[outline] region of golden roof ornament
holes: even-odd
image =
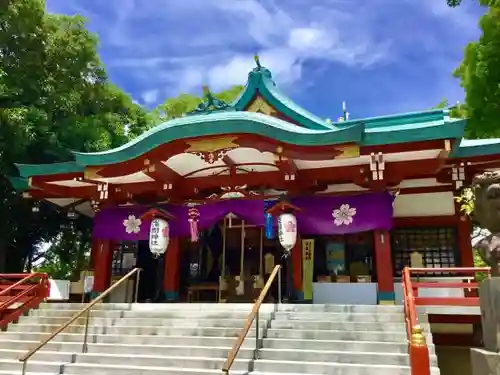
[[[207,114],[212,113],[218,111],[234,111],[235,109],[234,107],[219,99],[213,96],[210,90],[208,85],[203,85],[202,88],[203,93],[204,101],[197,106],[193,111],[187,113],[186,115]]]
[[[258,54],[254,55],[254,60],[258,69],[261,69],[262,67],[260,63],[260,60],[258,55],[256,55]]]

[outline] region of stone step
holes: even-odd
[[[138,336],[134,335],[121,335],[103,334],[101,335],[88,335],[88,343],[110,344],[145,345],[178,345],[187,346],[191,345],[196,346],[232,347],[237,336],[229,337],[191,336],[143,335]],[[14,341],[29,341],[38,343],[48,337],[48,333],[16,333],[6,332],[0,334],[1,346],[6,345],[5,342]],[[54,338],[49,345],[70,343],[83,344],[83,334],[61,333]],[[243,345],[254,348],[255,344],[255,337],[249,336],[245,340]]]
[[[148,355],[136,354],[132,355],[101,353],[85,353],[85,354],[61,352],[39,351],[32,358],[28,363],[32,361],[36,361],[56,364],[65,363],[115,365],[139,366],[158,367],[174,367],[220,370],[227,357],[227,352],[221,357],[205,357],[183,356],[185,355],[175,356],[165,352],[163,355]],[[251,358],[239,358],[239,355],[231,367],[237,370],[248,370],[250,364]],[[2,359],[9,359],[16,360],[21,353],[18,351],[11,351],[5,350],[0,353]],[[6,354],[5,358],[2,354]]]
[[[244,318],[240,319],[224,318],[217,319],[213,318],[198,318],[194,319],[186,318],[182,319],[146,318],[98,318],[92,317],[88,319],[91,326],[102,326],[123,325],[140,327],[144,326],[183,327],[226,327],[243,328],[246,322]],[[54,317],[25,317],[18,322],[19,326],[30,325],[62,325],[68,321],[68,318]],[[71,325],[84,325],[87,318],[83,317],[78,319]],[[263,328],[267,324],[267,320],[261,319],[259,322]],[[252,322],[255,326],[256,321]]]
[[[74,310],[79,311],[85,308],[90,304],[86,303],[58,303],[43,303],[39,305],[39,310],[51,310],[55,311],[66,310]],[[98,303],[92,307],[92,310],[107,310],[105,311],[114,310],[120,310],[118,311],[126,310],[130,310],[133,305],[126,303]]]
[[[255,360],[254,367],[254,371],[251,375],[256,375],[266,373],[278,373],[291,375],[289,370],[292,368],[295,374],[310,374],[333,375],[411,375],[411,370],[409,366],[387,365],[375,365],[319,362],[285,361],[263,360]],[[432,368],[431,375],[438,375],[440,370]]]
[[[193,357],[218,358],[226,358],[232,347],[230,346],[225,347],[207,346],[178,345],[174,341],[163,345],[144,345],[116,344],[98,344],[90,343],[87,347],[87,352],[94,354],[104,353],[108,354],[135,355],[151,355],[158,356],[163,355]],[[27,341],[13,341],[10,346],[4,345],[0,348],[0,358],[17,358],[27,353],[29,349],[35,346],[39,342]],[[77,354],[82,352],[83,343],[53,343],[51,342],[41,349],[40,352],[61,352]],[[238,358],[249,359],[253,357],[255,346],[246,345],[239,349]]]
[[[243,325],[241,327],[173,327],[151,326],[136,326],[117,325],[113,326],[88,326],[88,334],[109,334],[150,335],[155,335],[170,336],[168,335],[197,336],[226,337],[237,337]],[[21,332],[25,333],[34,332],[41,332],[49,333],[53,332],[61,326],[59,325],[38,325],[18,324],[12,326],[8,332]],[[86,327],[82,325],[71,325],[64,330],[65,333],[84,333]],[[252,328],[249,333],[250,336],[255,335],[255,329]],[[260,335],[262,335],[264,327],[259,329]]]
[[[373,314],[381,313],[381,314],[385,313],[404,314],[403,306],[393,305],[345,305],[323,304],[279,304],[277,311],[280,312],[313,312],[320,313],[318,312],[339,313],[375,313]]]
[[[400,368],[393,366],[390,367],[386,366],[382,366],[378,367],[370,366],[369,367],[365,366],[361,367],[356,365],[341,364],[336,366],[337,370],[334,375],[411,375],[411,370],[407,367]],[[251,375],[304,375],[301,373],[297,372],[292,372],[288,371],[278,372],[273,372],[255,371],[251,372]],[[438,368],[431,368],[430,375],[440,375],[440,372]]]
[[[348,314],[344,313],[335,313],[328,312],[324,313],[314,312],[278,312],[274,315],[276,320],[308,321],[317,321],[340,322],[362,322],[377,323],[375,322],[384,323],[404,323],[405,319],[404,314],[396,313],[398,314],[390,313],[385,314],[362,313],[352,313]],[[420,320],[422,324],[428,322],[427,316],[422,316]]]
[[[319,350],[345,351],[356,352],[375,352],[408,354],[408,346],[406,342],[384,342],[362,341],[323,340],[308,340],[286,339],[274,339],[266,338],[263,342],[263,347],[271,349],[296,349]],[[430,344],[429,349],[430,353],[434,353],[434,345]]]
[[[91,354],[76,354],[74,363],[81,364],[86,363],[93,364],[116,365],[122,365],[126,363],[129,366],[167,367],[174,368],[178,367],[185,368],[211,369],[220,371],[227,357],[227,353],[222,357],[218,358],[210,357],[193,357],[166,355],[157,356],[149,355],[140,355],[126,356],[110,354]],[[248,370],[250,365],[251,359],[237,358],[231,367],[236,370]]]
[[[121,311],[133,311],[153,313],[162,312],[189,312],[193,311],[212,312],[245,312],[250,313],[253,307],[253,303],[164,303],[138,303],[134,304],[124,303],[99,303],[93,306],[92,310]],[[69,310],[78,311],[84,309],[89,304],[75,303],[44,303],[39,306],[39,310]],[[275,311],[275,304],[266,303],[261,305],[260,312],[271,312]]]
[[[386,342],[407,343],[407,334],[403,331],[357,331],[335,330],[317,330],[281,329],[270,328],[267,332],[267,337],[270,338],[295,339],[300,340],[331,340],[354,341],[371,341]],[[427,342],[432,344],[432,334],[427,334]]]
[[[340,351],[300,349],[261,349],[259,352],[259,359],[282,361],[291,361],[299,359],[303,362],[325,362],[373,365],[384,365],[409,366],[409,357],[407,353],[358,352],[352,352],[344,350]],[[437,359],[434,354],[431,358],[431,365],[437,365]]]
[[[30,310],[29,315],[22,317],[25,318],[38,318],[44,317],[63,318],[68,319],[74,316],[75,314],[80,312],[82,310],[59,309],[61,310],[37,309],[35,310]],[[96,310],[92,309],[90,315],[91,317],[108,318],[119,318],[124,316],[125,311],[121,310],[104,310],[100,309]]]
[[[110,365],[87,363],[54,363],[39,361],[29,361],[27,367],[28,373],[44,374],[84,375],[163,375],[167,374],[172,375],[221,375],[221,369],[203,369],[187,367],[181,368],[156,367],[148,366],[133,366],[124,364],[118,365]],[[0,368],[6,374],[19,375],[23,365],[18,361],[0,359]],[[249,375],[248,370],[236,370],[231,370],[231,374],[238,375]]]
[[[127,318],[170,319],[197,319],[201,318],[206,319],[240,319],[243,321],[248,318],[249,312],[245,311],[228,311],[230,312],[218,311],[160,311],[147,312],[119,310],[91,310],[90,315],[93,318]],[[29,315],[22,317],[23,320],[33,318],[59,318],[68,320],[82,310],[54,310],[43,309],[39,310],[31,310]],[[267,319],[271,317],[274,312],[260,312],[261,319]]]
[[[400,323],[392,322],[394,323],[386,322],[374,322],[330,321],[319,321],[297,320],[273,320],[271,323],[271,328],[282,329],[317,330],[319,331],[324,330],[336,330],[340,331],[344,330],[349,331],[386,331],[389,327],[391,331],[402,332],[406,332],[406,324],[402,322]],[[424,331],[430,332],[428,324],[422,323],[421,325]]]
[[[233,319],[238,319],[247,320],[250,311],[204,311],[200,310],[192,311],[153,311],[149,312],[145,311],[144,312],[138,311],[125,311],[122,315],[126,318],[148,318],[171,319],[181,319],[179,318],[197,319],[201,318],[208,319],[224,319],[228,318]],[[270,317],[275,313],[272,311],[260,311],[259,314],[261,318],[268,318]]]
[[[130,305],[130,311],[149,312],[187,312],[192,311],[215,312],[240,312],[245,311],[249,314],[255,305],[252,303],[163,303],[157,304],[140,303]],[[271,312],[275,311],[275,304],[265,303],[260,306],[260,312]]]

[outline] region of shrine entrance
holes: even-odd
[[[275,265],[281,263],[285,268],[287,262],[283,262],[281,248],[277,239],[269,240],[264,237],[264,228],[250,225],[233,214],[229,214],[209,230],[203,232],[202,239],[199,244],[183,244],[183,256],[181,260],[181,286],[184,286],[187,302],[234,302],[251,303],[258,297]],[[278,299],[278,286],[277,280],[272,287],[268,297],[269,303]],[[281,281],[282,296],[285,296],[286,284],[284,276]]]

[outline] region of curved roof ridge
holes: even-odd
[[[277,110],[304,127],[311,129],[333,129],[327,120],[315,115],[293,101],[280,90],[278,88],[272,77],[270,70],[260,65],[258,57],[255,57],[257,66],[249,73],[247,83],[243,92],[238,99],[233,102],[233,106],[239,111],[243,111],[257,95],[261,96],[272,106]]]
[[[407,125],[417,123],[437,121],[444,121],[448,115],[448,109],[432,109],[428,110],[415,112],[409,112],[396,114],[371,117],[347,120],[348,121],[340,121],[332,123],[333,125],[341,127],[354,124],[358,122],[363,122],[366,124],[366,128],[372,128],[382,126]]]
[[[188,116],[172,120],[158,125],[125,144],[116,148],[104,151],[92,153],[85,153],[72,151],[78,165],[102,165],[116,163],[140,156],[154,148],[177,139],[189,138],[203,136],[218,136],[236,134],[255,134],[274,139],[282,142],[303,145],[321,145],[351,143],[360,143],[364,130],[364,125],[360,123],[347,127],[339,128],[309,129],[274,117],[259,113],[249,112],[233,111],[229,112],[216,112],[208,114]]]

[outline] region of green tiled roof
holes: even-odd
[[[232,105],[218,101],[215,110],[205,111],[203,106],[189,115],[160,124],[131,141],[115,149],[94,153],[73,152],[76,161],[44,165],[17,165],[21,176],[25,178],[32,176],[84,171],[85,166],[95,166],[119,163],[139,156],[163,144],[177,139],[238,133],[256,134],[285,143],[306,146],[317,146],[354,143],[364,146],[395,144],[430,140],[449,139],[461,140],[456,144],[451,156],[455,158],[496,154],[500,154],[500,139],[477,140],[473,141],[462,139],[466,120],[450,119],[448,109],[441,109],[360,119],[331,123],[305,110],[288,98],[277,88],[270,71],[259,64],[251,71],[245,89],[238,99]],[[273,107],[295,123],[288,122],[265,114],[243,111],[258,94]],[[15,186],[20,188],[24,185],[19,181],[11,180]]]

